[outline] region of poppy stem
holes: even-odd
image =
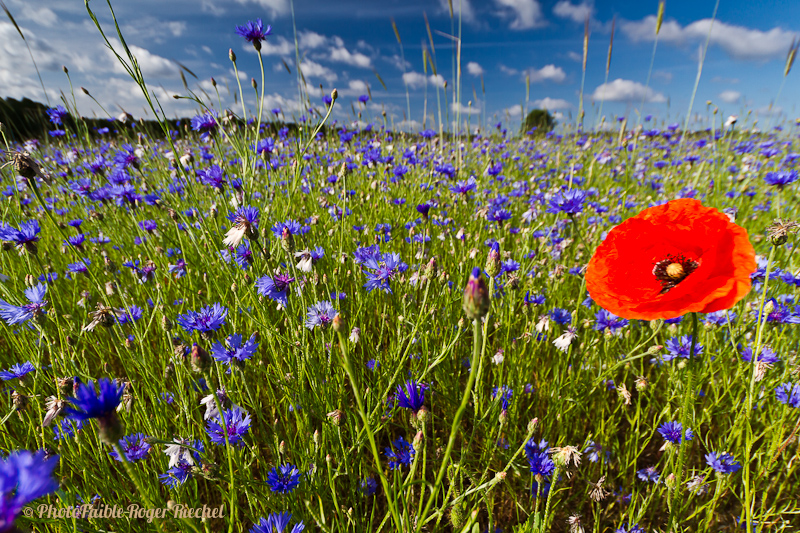
[[[697,345],[698,321],[697,312],[692,313],[692,338],[688,361],[686,366],[687,378],[685,383],[683,400],[681,410],[681,435],[679,443],[678,461],[675,474],[676,478],[675,486],[673,490],[672,501],[670,508],[670,517],[669,521],[672,531],[678,531],[678,527],[680,498],[683,478],[683,467],[686,454],[686,449],[688,445],[686,437],[687,430],[690,419],[689,413],[691,400],[694,395],[694,365],[693,360]]]

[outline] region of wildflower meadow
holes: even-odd
[[[338,90],[304,94],[302,110],[267,109],[243,103],[264,89],[262,49],[274,37],[267,17],[243,20],[237,28],[217,28],[256,53],[229,53],[230,69],[261,73],[251,81],[236,77],[239,106],[222,107],[214,91],[174,94],[195,106],[194,116],[168,118],[125,40],[124,21],[103,22],[112,3],[85,1],[86,23],[105,40],[158,119],[151,128],[129,116],[112,117],[102,132],[78,113],[76,99],[89,97],[92,87],[64,95],[39,118],[51,133],[35,138],[12,138],[6,124],[2,133],[0,257],[0,532],[168,532],[582,532],[797,531],[800,526],[800,386],[797,234],[798,124],[785,120],[768,125],[713,112],[707,129],[641,116],[584,128],[584,113],[550,128],[508,129],[501,120],[479,129],[450,129],[441,119],[416,130],[397,128],[383,115],[353,108],[359,119],[349,124],[330,118],[342,101]]]

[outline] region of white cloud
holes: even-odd
[[[510,29],[519,30],[535,28],[543,26],[545,22],[543,18],[541,6],[537,0],[495,0],[497,4],[503,8],[507,15],[514,17],[510,25]]]
[[[328,41],[327,37],[318,33],[311,31],[301,31],[298,35],[299,47],[305,49],[314,49],[325,45]]]
[[[133,45],[129,45],[128,48],[136,59],[145,78],[164,78],[178,75],[179,68],[173,61],[152,53],[148,49]],[[113,63],[113,70],[118,73],[123,74],[127,73],[123,66],[118,61],[111,50],[106,49],[107,56]],[[114,39],[110,39],[111,43],[120,55],[127,60],[127,57],[119,42]]]
[[[571,108],[572,104],[563,99],[545,97],[545,98],[536,100],[532,103],[536,108],[543,109],[554,110]]]
[[[508,108],[504,109],[504,113],[507,113],[511,118],[521,117],[522,111],[522,107],[519,103],[515,105]]]
[[[485,71],[479,63],[475,62],[469,62],[467,65],[467,69],[468,73],[474,76],[478,77],[483,75]]]
[[[48,27],[54,27],[58,21],[57,15],[50,9],[46,7],[39,8],[35,8],[29,4],[23,4],[20,14],[20,18],[34,22],[41,26]]]
[[[467,105],[457,103],[453,102],[450,105],[451,112],[455,113],[459,113],[462,115],[475,115],[481,113],[480,107],[475,107]]]
[[[673,75],[671,72],[662,70],[656,70],[652,75],[654,79],[659,79],[666,83],[670,83],[673,79]]]
[[[514,76],[519,74],[518,70],[507,66],[502,64],[499,64],[499,70],[505,74]]]
[[[289,11],[288,0],[235,0],[240,4],[245,5],[250,3],[258,5],[269,10],[273,16],[276,16],[288,13]]]
[[[733,104],[738,103],[741,97],[741,93],[737,91],[731,90],[725,90],[719,94],[719,98],[724,102],[729,104]]]
[[[338,75],[330,69],[320,64],[310,60],[305,60],[301,62],[301,68],[303,75],[307,78],[322,78],[329,82],[334,81],[338,79]],[[283,69],[283,64],[280,64],[280,68]]]
[[[553,12],[557,17],[569,19],[577,23],[584,23],[587,18],[591,19],[594,13],[594,6],[592,1],[585,1],[576,5],[571,4],[568,0],[561,0],[553,7]]]
[[[343,47],[332,49],[330,55],[330,60],[347,64],[353,66],[363,68],[370,68],[372,65],[371,59],[367,56],[359,52],[351,52]]]
[[[216,4],[217,0],[201,0],[201,11],[205,13],[209,13],[215,16],[219,16],[225,13],[225,10],[221,7]]]
[[[440,75],[431,75],[427,77],[420,73],[411,71],[403,74],[402,79],[409,88],[416,89],[423,87],[428,83],[429,83],[436,87],[443,88],[445,79]]]
[[[654,103],[664,103],[666,99],[663,94],[655,92],[652,88],[646,87],[640,83],[631,80],[617,79],[611,82],[603,84],[597,87],[592,95],[593,100],[598,100],[622,102],[634,102],[643,100]]]
[[[272,55],[285,56],[293,55],[295,51],[294,45],[285,38],[279,35],[276,39],[268,39],[262,43],[261,53],[268,56]],[[250,43],[245,43],[243,46],[245,50],[255,53],[256,51]]]
[[[710,32],[709,42],[723,49],[727,54],[736,59],[749,60],[766,60],[780,57],[786,54],[794,38],[794,34],[778,27],[765,31],[747,28],[709,19],[702,19],[684,27],[672,19],[662,24],[658,40],[678,45],[704,41]],[[656,17],[652,15],[638,21],[626,21],[621,24],[621,31],[634,42],[655,40]]]
[[[460,10],[462,20],[466,22],[475,22],[475,14],[472,6],[470,0],[452,0],[453,18],[458,19]],[[439,0],[440,8],[449,15],[450,11],[448,0]]]
[[[367,83],[361,80],[349,80],[347,88],[337,89],[339,94],[342,96],[360,96],[368,93],[368,87]]]
[[[529,75],[531,83],[537,83],[546,81],[563,82],[566,77],[564,70],[560,67],[559,68],[552,64],[544,66],[540,69],[530,68],[522,73]]]

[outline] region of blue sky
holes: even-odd
[[[334,115],[339,122],[353,122],[358,95],[370,93],[372,98],[360,116],[362,121],[378,120],[383,110],[396,126],[420,129],[427,109],[426,127],[437,127],[440,108],[445,125],[455,117],[454,40],[449,36],[458,31],[458,10],[462,11],[462,78],[461,117],[469,120],[470,128],[499,121],[518,124],[522,108],[547,107],[566,123],[578,115],[584,22],[589,15],[590,33],[585,89],[586,126],[596,124],[601,100],[607,120],[623,115],[635,122],[640,111],[668,122],[684,120],[696,78],[701,47],[710,33],[709,46],[693,110],[701,126],[708,124],[708,99],[721,110],[716,117],[752,112],[762,123],[770,113],[793,120],[797,114],[799,65],[790,73],[776,103],[787,53],[800,26],[800,2],[774,0],[768,8],[745,0],[724,0],[712,25],[713,1],[668,0],[649,86],[645,87],[652,50],[658,1],[492,0],[453,0],[456,18],[451,21],[447,0],[296,0],[294,10],[305,88],[313,105],[320,105],[320,83],[326,93],[336,86],[341,96]],[[235,34],[235,27],[258,17],[273,30],[262,51],[265,69],[265,108],[280,107],[287,116],[300,109],[290,0],[124,0],[113,4],[124,35],[143,68],[145,77],[170,116],[192,116],[197,109],[190,102],[174,100],[172,94],[185,94],[176,61],[198,75],[186,78],[193,90],[214,94],[209,78],[216,78],[224,107],[236,109],[232,93],[238,89],[227,50],[235,50],[248,106],[253,109],[257,99],[249,84],[250,77],[260,78],[258,59],[251,45]],[[118,115],[123,109],[137,117],[146,116],[142,94],[110,55],[80,0],[4,0],[30,44],[52,103],[70,88],[61,66],[68,66],[81,112],[87,116],[106,114],[77,88],[85,87],[110,114]],[[6,18],[0,19],[0,95],[44,101],[45,97],[23,42]],[[431,25],[438,77],[423,72],[423,49],[432,52],[423,12]],[[90,1],[109,35],[114,33],[105,1]],[[608,84],[604,80],[612,18],[617,18]],[[402,40],[405,63],[390,23],[394,18]],[[526,102],[526,76],[530,76],[530,95]]]

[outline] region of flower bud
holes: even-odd
[[[472,320],[484,317],[488,312],[491,304],[488,289],[481,275],[480,269],[475,267],[464,290],[462,303],[463,309],[467,317]]]
[[[191,352],[191,363],[192,367],[195,372],[203,373],[209,369],[211,365],[211,359],[208,353],[201,347],[194,343]]]
[[[485,271],[489,276],[493,277],[499,274],[501,265],[500,260],[499,243],[493,243],[489,251],[485,267]]]
[[[229,49],[229,59],[233,62],[235,63],[236,61],[236,56],[233,50],[231,49]]]
[[[335,88],[334,88],[331,93],[331,97],[333,101],[336,101],[338,98],[338,90]]]

